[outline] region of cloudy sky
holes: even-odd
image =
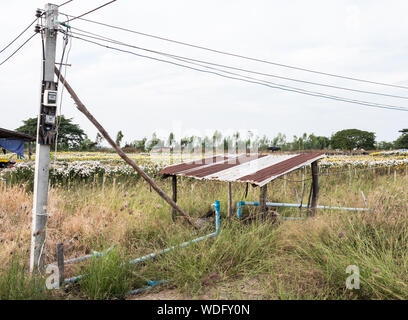
[[[68,61],[72,66],[67,69],[67,80],[88,108],[114,137],[120,129],[124,134],[124,141],[132,141],[156,133],[165,137],[172,130],[177,136],[210,134],[216,129],[226,133],[251,131],[259,135],[275,136],[279,131],[290,137],[305,132],[328,136],[341,129],[356,128],[375,132],[378,140],[393,141],[399,136],[398,130],[408,127],[408,112],[379,109],[293,93],[254,84],[219,77],[111,50],[73,39]],[[147,1],[119,0],[114,3],[86,16],[90,19],[139,31],[242,55],[315,70],[386,83],[408,86],[408,44],[406,39],[408,2],[367,0],[356,1],[336,0],[283,1],[265,0]],[[23,119],[36,116],[38,111],[41,67],[41,41],[39,35],[0,68],[0,127],[14,129],[22,124]],[[361,90],[408,96],[408,90],[374,85],[319,75],[212,53],[75,20],[72,26],[141,47],[261,72]],[[0,7],[2,11],[0,45],[1,49],[33,20],[36,8],[43,8],[46,2],[35,0],[1,1]],[[277,83],[354,99],[408,107],[408,100],[345,91],[254,75],[251,76]],[[97,131],[78,110],[65,91],[63,98],[62,113],[79,124],[94,141]],[[79,15],[102,4],[108,0],[75,0],[59,9],[63,13]],[[57,56],[59,60],[63,43],[59,35]],[[13,51],[9,50],[0,54],[0,62]],[[141,55],[147,52],[130,49]]]

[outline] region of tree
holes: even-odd
[[[163,144],[162,140],[161,140],[157,137],[156,133],[153,133],[152,136],[151,140],[146,143],[146,149],[149,151],[153,149],[153,147],[158,146],[162,146]]]
[[[398,148],[407,148],[408,150],[408,129],[403,129],[398,132],[401,132],[402,134],[394,143],[395,147]]]
[[[270,143],[270,139],[265,135],[257,141],[258,145],[258,149],[261,150],[267,150],[268,146],[269,148]]]
[[[272,146],[277,147],[282,147],[285,143],[286,145],[286,135],[279,132],[276,137],[272,139]]]
[[[375,139],[375,133],[356,129],[345,129],[347,130],[342,130],[335,133],[331,138],[331,146],[335,149],[350,150],[357,148],[374,149]]]
[[[96,147],[100,147],[104,138],[103,137],[99,132],[98,132],[96,136],[95,142],[96,146]]]
[[[133,148],[138,149],[136,150],[142,152],[146,151],[145,146],[146,148],[146,143],[147,139],[145,136],[143,139],[139,140],[134,140],[133,142],[127,143],[126,143],[124,147],[127,148]]]
[[[220,142],[222,138],[222,133],[220,131],[216,130],[215,130],[212,136],[213,153],[216,153],[216,149]]]
[[[175,143],[175,136],[173,132],[170,132],[168,139],[168,141],[167,141],[170,148],[171,148],[171,152],[173,152],[173,150]]]
[[[81,143],[79,147],[81,151],[87,151],[92,150],[96,147],[97,143],[89,139],[87,135],[85,135],[85,139],[81,141]]]
[[[69,149],[78,150],[81,148],[81,144],[86,136],[83,130],[76,124],[72,123],[72,118],[68,119],[62,115],[57,117],[58,130],[57,145],[57,149],[60,150],[71,150]],[[30,135],[35,137],[37,132],[37,118],[30,118],[23,121],[23,125],[16,129],[16,131]]]
[[[318,149],[322,150],[327,149],[329,148],[330,144],[330,138],[323,136],[317,136],[317,141]]]
[[[116,144],[120,147],[121,142],[124,136],[121,130],[117,133],[116,140]]]

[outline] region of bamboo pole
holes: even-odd
[[[62,82],[76,104],[78,110],[82,112],[94,125],[99,131],[108,143],[113,147],[120,157],[134,169],[142,178],[146,180],[149,184],[167,203],[184,217],[193,226],[198,229],[197,225],[188,214],[183,211],[155,182],[131,159],[124,153],[121,149],[113,140],[102,126],[92,115],[81,101],[69,84],[65,81],[64,77],[60,74],[59,70],[55,66],[55,72]]]

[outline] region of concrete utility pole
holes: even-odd
[[[57,32],[58,26],[57,22],[58,10],[58,6],[53,4],[45,4],[45,18],[46,24],[44,29],[45,45],[45,61],[43,61],[43,77],[41,85],[41,100],[38,118],[37,129],[37,137],[35,167],[34,188],[33,202],[32,221],[31,249],[30,256],[30,271],[32,272],[43,266],[43,251],[45,246],[46,232],[48,189],[50,154],[50,149],[55,137],[56,108],[57,104],[57,84],[54,80],[54,72],[56,49]]]

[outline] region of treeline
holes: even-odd
[[[375,137],[375,133],[356,129],[347,129],[336,132],[330,137],[313,135],[305,133],[300,136],[294,135],[290,140],[284,133],[278,133],[276,137],[270,138],[265,135],[261,137],[255,136],[250,131],[244,136],[238,132],[231,135],[223,136],[221,132],[215,131],[212,136],[208,136],[200,137],[196,136],[184,137],[178,140],[172,132],[166,140],[160,139],[154,132],[150,139],[145,138],[124,144],[124,148],[131,148],[141,152],[146,151],[150,151],[155,148],[170,148],[170,150],[183,150],[187,148],[195,149],[206,148],[222,149],[226,151],[231,149],[257,149],[262,151],[272,147],[278,148],[283,151],[314,150],[318,149],[321,150],[362,150],[386,150],[408,148],[408,129],[400,130],[401,135],[396,141],[392,142],[381,141],[376,142]],[[120,131],[120,136],[122,140],[123,136]]]
[[[250,131],[245,133],[239,132],[224,136],[218,129],[212,135],[201,137],[192,135],[192,136],[177,137],[172,133],[165,139],[158,137],[154,132],[150,138],[146,137],[140,140],[135,140],[122,144],[125,135],[120,130],[116,136],[116,143],[129,151],[148,152],[155,148],[166,148],[175,151],[182,151],[202,149],[231,150],[266,150],[271,147],[278,148],[283,151],[316,150],[353,150],[357,149],[372,150],[386,150],[408,148],[408,129],[399,130],[401,134],[398,139],[392,142],[381,141],[377,142],[375,138],[375,133],[356,129],[347,129],[336,132],[330,137],[304,133],[303,135],[288,137],[282,133],[278,133],[275,137],[261,136],[256,136]],[[70,150],[93,151],[103,149],[103,138],[98,132],[95,141],[91,140],[79,126],[63,116],[59,116],[57,120],[58,125],[57,150]],[[37,118],[30,118],[23,121],[23,125],[15,130],[36,137],[37,125]]]

